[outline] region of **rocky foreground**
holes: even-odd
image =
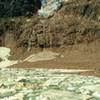
[[[1,69],[0,72],[0,100],[100,100],[100,78],[92,76],[82,76],[74,74],[68,74],[66,71],[62,70],[57,70],[39,69],[18,69],[9,69],[5,68],[7,69]]]

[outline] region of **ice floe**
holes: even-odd
[[[99,77],[89,76],[83,76],[74,74],[70,74],[62,73],[60,69],[56,71],[56,68],[55,70],[41,69],[13,69],[3,68],[5,69],[0,69],[0,100],[100,100],[100,79]],[[56,73],[57,72],[59,73]]]

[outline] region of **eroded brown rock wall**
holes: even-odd
[[[2,20],[0,24],[0,33],[1,31],[0,37],[4,37],[4,41],[6,36],[6,40],[7,40],[7,34],[11,34],[11,35],[13,38],[14,42],[15,42],[17,47],[23,47],[27,48],[38,47],[44,48],[42,47],[59,47],[63,46],[72,45],[79,43],[89,43],[96,40],[98,38],[100,31],[100,4],[99,0],[96,0],[95,2],[91,0],[87,1],[79,0],[81,1],[75,1],[64,3],[62,7],[59,11],[55,12],[54,16],[50,18],[43,18],[37,15],[35,15],[29,18],[25,17],[20,17],[11,19],[9,18],[5,20],[5,19]],[[9,42],[9,38],[8,41],[7,41],[4,43],[5,45]],[[3,42],[0,42],[1,43]]]

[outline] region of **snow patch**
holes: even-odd
[[[50,51],[45,50],[42,52],[40,52],[36,54],[33,54],[26,58],[24,61],[33,62],[39,61],[50,60],[55,59],[58,55],[59,57],[59,53],[55,53]]]
[[[2,68],[10,66],[18,63],[18,61],[12,61],[8,60],[9,56],[12,56],[10,55],[11,49],[10,48],[2,47],[0,47],[0,57],[2,60],[0,63],[0,68]]]
[[[18,61],[14,61],[7,60],[0,62],[0,68],[2,68],[10,66],[18,63]]]
[[[4,47],[0,47],[0,57],[3,61],[8,59],[8,58],[10,55],[11,50],[8,48]]]

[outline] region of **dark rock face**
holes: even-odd
[[[72,13],[77,14],[78,14],[82,16],[83,17],[85,17],[96,20],[100,20],[98,18],[100,15],[100,1],[98,0],[92,1],[94,0],[89,0],[88,2],[86,1],[77,3],[77,4],[73,2],[74,3],[69,3],[66,7],[65,5],[66,13],[74,12]],[[80,1],[81,1],[82,0],[80,0]]]
[[[27,15],[31,15],[39,9],[41,8],[41,1],[39,0],[0,0],[0,17],[9,17],[20,16]]]

